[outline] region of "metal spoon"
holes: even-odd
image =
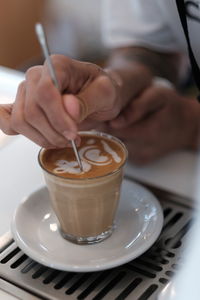
[[[42,25],[43,24],[37,23],[35,27],[35,29],[37,36],[39,42],[43,52],[44,56],[46,59],[50,74],[52,80],[57,89],[59,90],[59,86],[58,81],[56,77],[55,71],[50,57],[50,53],[44,29]],[[83,171],[83,168],[81,160],[77,149],[75,144],[74,140],[70,140],[74,153],[80,168],[81,172]]]

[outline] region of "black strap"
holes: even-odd
[[[188,47],[189,55],[190,60],[194,79],[199,90],[200,92],[200,70],[193,53],[190,41],[188,28],[186,15],[186,11],[185,4],[184,0],[176,0],[177,10],[178,8],[179,15],[181,22],[185,35]],[[197,97],[200,102],[200,95]]]

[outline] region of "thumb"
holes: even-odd
[[[1,105],[0,106],[0,128],[5,134],[10,135],[14,135],[18,134],[18,133],[14,131],[11,127],[11,116],[13,105],[14,104],[3,104]]]
[[[94,115],[96,120],[103,121],[111,119],[118,114],[119,110],[116,99],[117,99],[116,94],[116,88],[109,77],[105,75],[102,75],[97,78],[86,87],[80,91],[77,95],[64,95],[63,98],[64,107],[71,117],[78,122],[82,121],[88,117]]]

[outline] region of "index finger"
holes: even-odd
[[[74,120],[69,116],[65,110],[63,105],[62,96],[57,89],[53,86],[52,86],[51,82],[47,79],[46,82],[44,81],[41,83],[39,82],[37,94],[37,100],[36,100],[38,105],[46,116],[49,122],[54,129],[58,132],[64,136],[69,139],[75,139],[75,138],[77,134],[77,126]]]
[[[40,75],[39,79],[37,83],[35,81],[34,69],[29,73],[27,87],[29,98],[29,102],[34,101],[42,110],[51,125],[56,131],[60,133],[65,137],[69,139],[75,139],[77,132],[77,127],[75,121],[69,116],[65,110],[63,105],[62,96],[59,90],[55,86],[50,76],[47,66],[42,67],[41,77]],[[63,77],[64,79],[64,74]]]

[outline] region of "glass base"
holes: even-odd
[[[89,244],[93,244],[101,242],[111,236],[115,227],[115,225],[113,225],[106,231],[96,236],[92,237],[79,237],[69,234],[64,233],[60,227],[60,232],[63,238],[67,240],[76,244],[85,245]]]

